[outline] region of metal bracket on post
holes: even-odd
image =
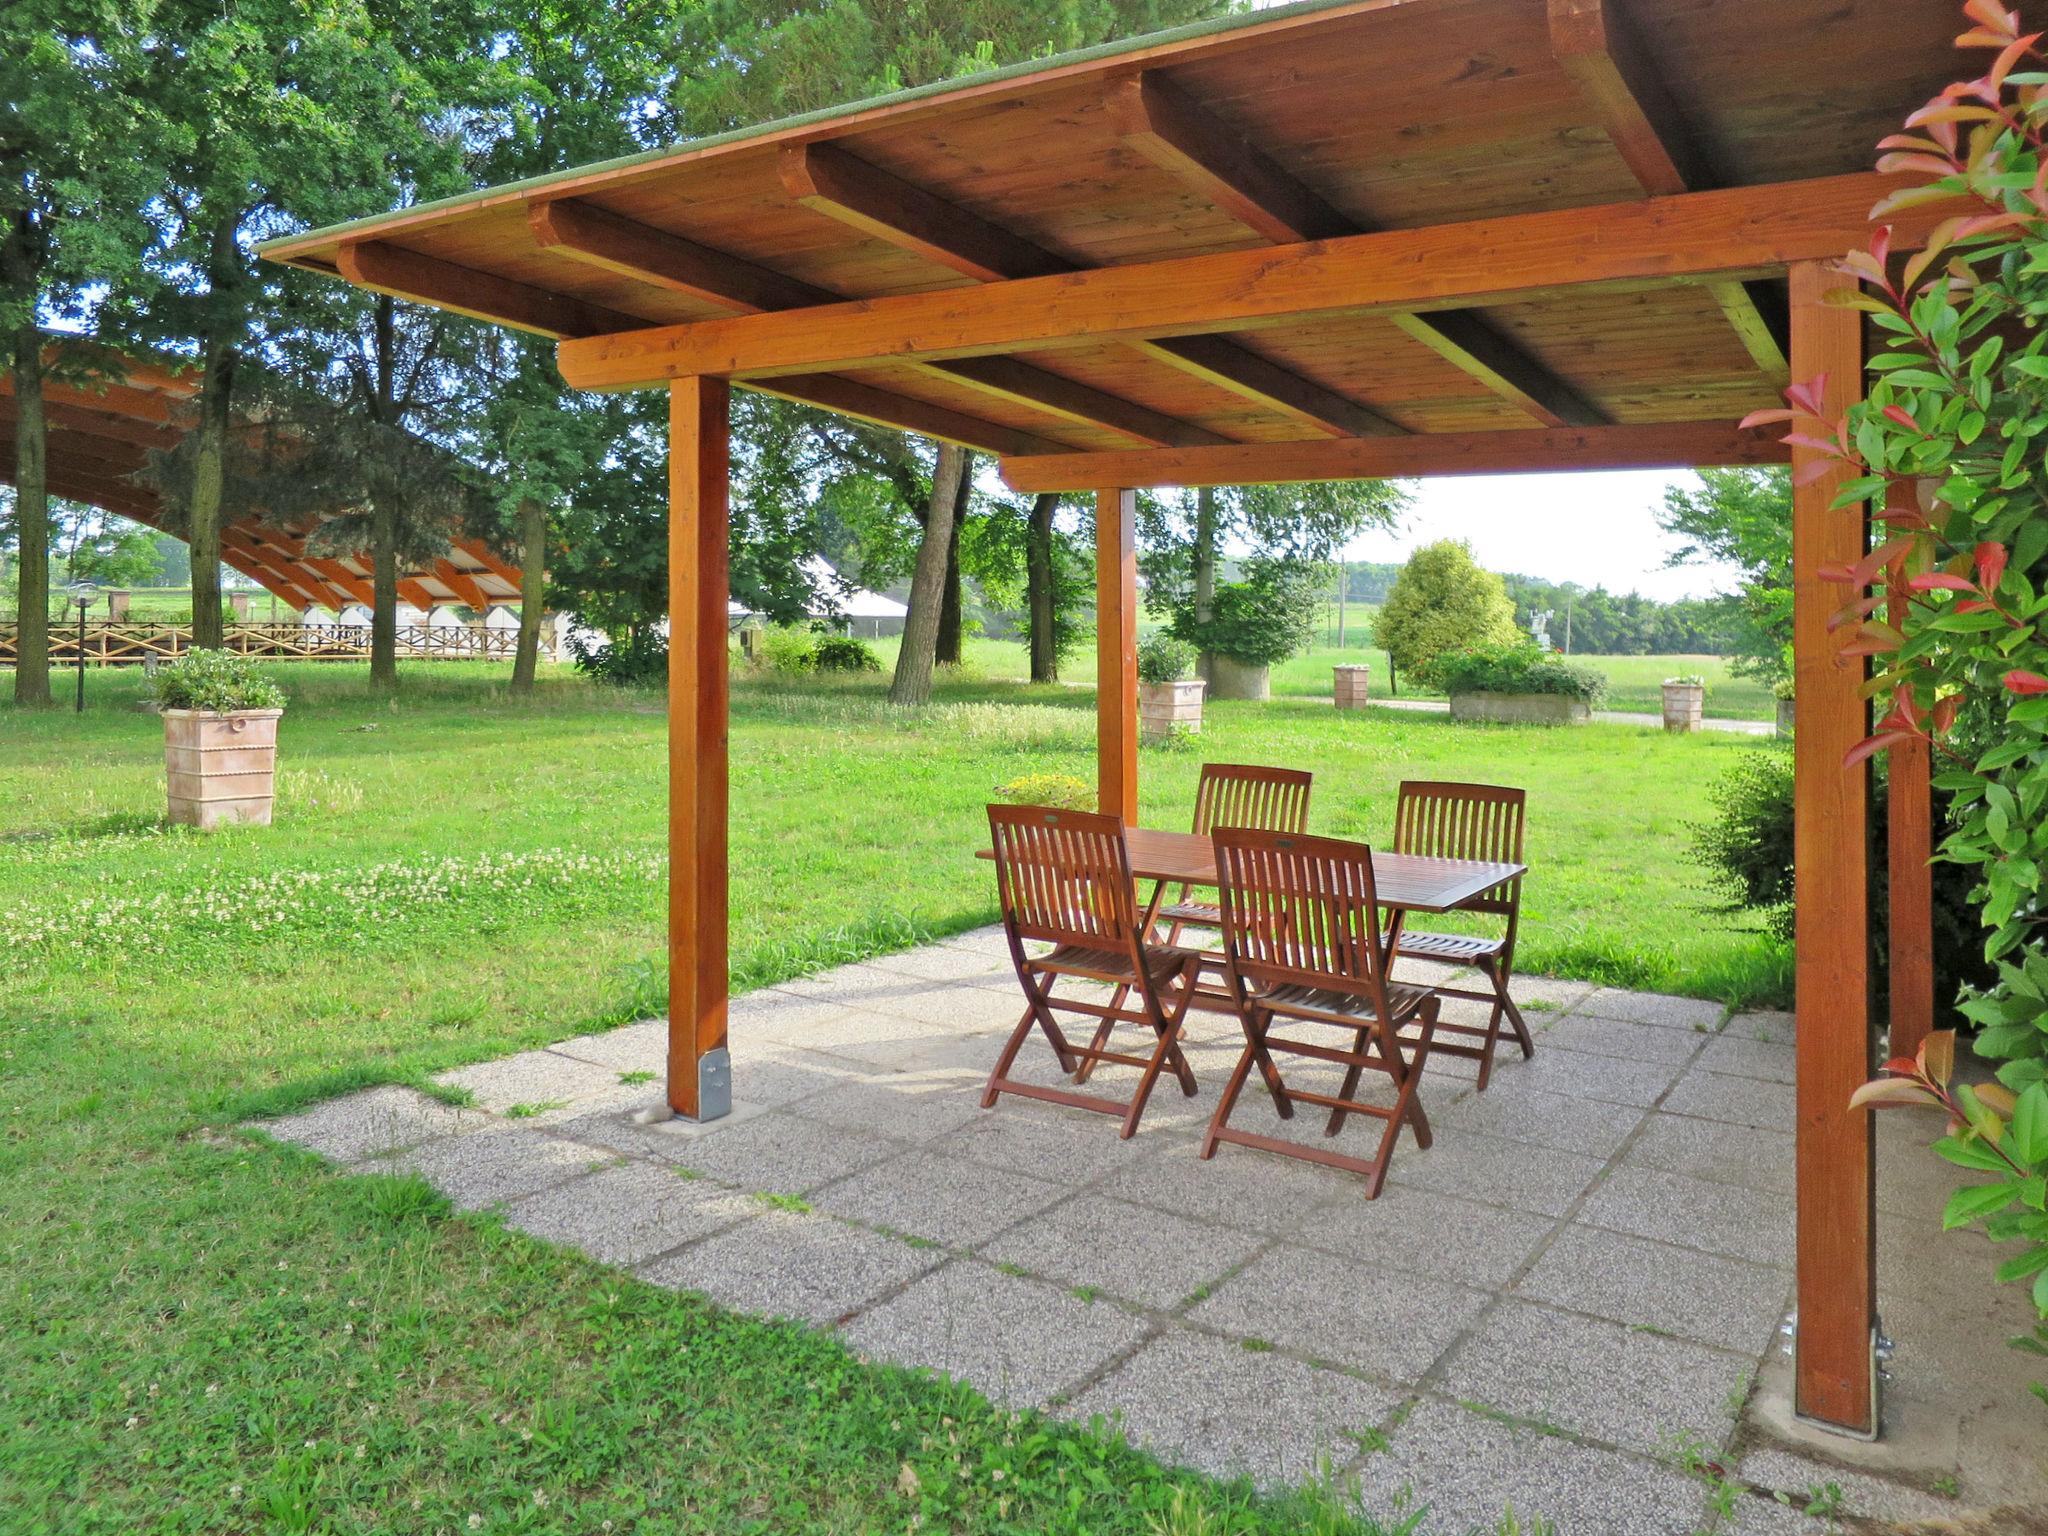
[[[727,1048],[721,1047],[703,1054],[698,1063],[698,1124],[726,1117],[732,1111],[732,1080],[730,1056]]]
[[[1869,1377],[1871,1391],[1869,1427],[1866,1431],[1806,1415],[1799,1407],[1797,1401],[1798,1328],[1796,1313],[1791,1320],[1793,1379],[1793,1419],[1803,1426],[1838,1437],[1873,1443],[1882,1436],[1882,1386],[1889,1373],[1883,1367],[1892,1350],[1891,1341],[1882,1335],[1880,1319],[1870,1330],[1870,1364]]]

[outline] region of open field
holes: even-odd
[[[1707,681],[1706,712],[1710,716],[1755,720],[1774,719],[1775,702],[1768,685],[1732,675],[1727,657],[1678,654],[1645,656],[1576,656],[1568,659],[1600,670],[1610,680],[1605,709],[1653,714],[1661,712],[1660,683],[1674,675],[1699,674]],[[1274,667],[1271,686],[1275,698],[1331,698],[1333,665],[1363,661],[1371,666],[1374,693],[1383,693],[1390,669],[1385,653],[1377,648],[1318,646]],[[966,675],[979,680],[1023,682],[1028,673],[1028,656],[1020,643],[970,638],[966,644]],[[1066,663],[1065,676],[1093,686],[1093,664],[1089,657],[1078,653]],[[893,666],[898,640],[889,638],[868,642],[888,667]],[[1440,698],[1444,695],[1400,679],[1401,698]]]
[[[964,1391],[857,1364],[832,1342],[633,1284],[478,1221],[451,1221],[416,1182],[332,1179],[307,1158],[232,1135],[236,1121],[372,1081],[402,1081],[660,1009],[665,725],[658,697],[600,693],[554,670],[530,705],[505,699],[502,668],[449,663],[410,667],[396,705],[371,705],[356,666],[274,668],[290,691],[277,828],[204,837],[162,831],[158,723],[131,711],[137,673],[92,674],[87,714],[0,715],[0,1226],[10,1283],[0,1297],[0,1414],[10,1425],[10,1531],[590,1531],[658,1519],[664,1531],[900,1530],[900,1468],[916,1463],[926,1528],[968,1531],[1368,1531],[1311,1498],[1278,1505],[1152,1463],[1084,1429],[1013,1423]],[[989,787],[1028,771],[1091,772],[1091,695],[960,680],[922,717],[892,717],[875,682],[823,687],[740,681],[734,701],[734,972],[743,988],[993,917],[988,868],[973,859]],[[1700,910],[1681,834],[1705,783],[1743,744],[1608,727],[1534,735],[1285,702],[1217,707],[1203,752],[1315,766],[1319,829],[1383,836],[1404,773],[1506,779],[1533,789],[1525,966],[1735,999],[1771,998],[1787,974],[1783,950]],[[1174,750],[1144,758],[1146,819],[1185,821],[1201,754]]]

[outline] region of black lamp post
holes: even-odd
[[[78,607],[76,712],[82,713],[85,707],[86,623],[88,610],[99,594],[99,588],[91,582],[75,582],[67,588],[70,600]]]

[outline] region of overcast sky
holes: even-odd
[[[1421,545],[1446,537],[1467,540],[1478,562],[1489,569],[1666,599],[1712,595],[1732,589],[1729,571],[1712,567],[1665,568],[1676,542],[1659,529],[1655,517],[1667,486],[1694,482],[1690,474],[1660,471],[1446,478],[1417,483],[1413,507],[1397,532],[1373,532],[1354,542],[1347,552],[1351,559],[1397,563]]]

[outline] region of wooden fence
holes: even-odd
[[[223,648],[246,655],[274,659],[346,661],[369,658],[371,631],[365,626],[237,623],[225,627]],[[140,665],[181,656],[193,645],[190,625],[99,621],[86,623],[82,638],[86,665]],[[512,660],[517,649],[517,630],[458,625],[399,625],[397,632],[397,655],[407,658],[438,659]],[[79,626],[54,623],[49,636],[52,663],[77,664],[81,648]],[[18,623],[0,620],[0,666],[13,664],[17,654]],[[542,652],[548,654],[544,632]]]

